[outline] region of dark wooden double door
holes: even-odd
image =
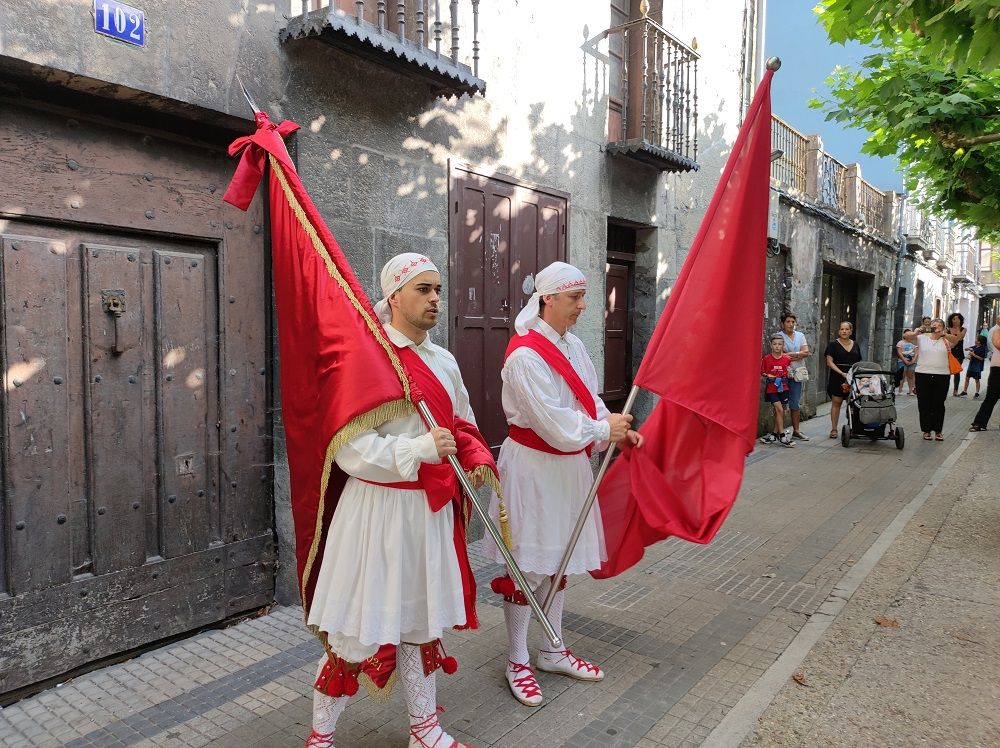
[[[246,215],[220,202],[232,166],[220,145],[181,143],[168,136],[0,102],[0,310],[0,366],[4,376],[0,412],[0,456],[3,488],[0,512],[0,695],[100,659],[208,624],[272,601],[274,558],[268,413],[267,258],[260,201]]]
[[[502,407],[500,373],[507,344],[513,332],[514,320],[532,293],[525,279],[552,262],[566,259],[566,238],[568,214],[568,194],[518,182],[502,176],[480,174],[461,164],[451,165],[450,284],[451,348],[459,363],[481,431],[493,449],[498,449],[508,431]]]

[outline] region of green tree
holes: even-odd
[[[873,155],[897,157],[908,189],[922,201],[923,207],[978,228],[982,236],[1000,240],[1000,70],[1000,7],[995,0],[827,0],[815,9],[833,41],[855,40],[872,45],[876,51],[863,60],[860,71],[838,67],[830,76],[831,99],[811,101],[813,106],[827,110],[827,119],[869,131],[869,137],[862,150]]]

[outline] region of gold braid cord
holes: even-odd
[[[502,539],[509,550],[513,549],[512,533],[500,483],[493,469],[486,465],[480,465],[470,471],[466,471],[466,475],[474,485],[476,478],[481,478],[484,484],[493,490],[498,499],[498,517]],[[471,517],[464,517],[467,529]]]

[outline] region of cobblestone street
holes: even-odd
[[[897,402],[909,442],[901,452],[890,442],[853,441],[849,450],[827,437],[829,418],[824,414],[802,425],[811,440],[792,450],[758,444],[749,462],[740,498],[723,528],[708,547],[672,540],[651,548],[640,565],[614,581],[571,578],[563,633],[570,648],[602,665],[608,676],[592,686],[540,672],[545,701],[540,709],[523,708],[510,697],[503,676],[506,648],[502,609],[487,585],[498,569],[475,544],[473,562],[480,587],[480,631],[450,633],[445,643],[461,664],[455,676],[438,676],[442,723],[453,736],[480,746],[698,746],[712,735],[716,745],[742,741],[787,675],[761,700],[761,709],[740,707],[719,732],[721,720],[754,689],[760,698],[761,680],[822,605],[834,617],[871,569],[857,564],[866,557],[876,563],[904,522],[892,523],[930,483],[951,454],[993,434],[968,435],[966,431],[978,401],[949,399],[945,442],[922,442],[916,423],[916,398],[903,396]],[[7,746],[301,746],[310,729],[311,685],[320,648],[303,627],[300,608],[280,608],[223,630],[210,631],[77,678],[0,711],[0,744]],[[385,706],[361,694],[349,706],[337,729],[338,747],[406,745],[406,712],[398,689]],[[783,745],[779,729],[769,740]]]

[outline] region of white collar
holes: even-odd
[[[428,350],[433,346],[428,332],[423,341],[418,344],[390,324],[386,322],[383,327],[392,343],[399,347],[413,347],[419,350]]]
[[[538,318],[534,326],[535,330],[554,343],[562,342],[568,345],[568,341],[565,335],[560,336],[558,332],[550,325],[542,319]]]

